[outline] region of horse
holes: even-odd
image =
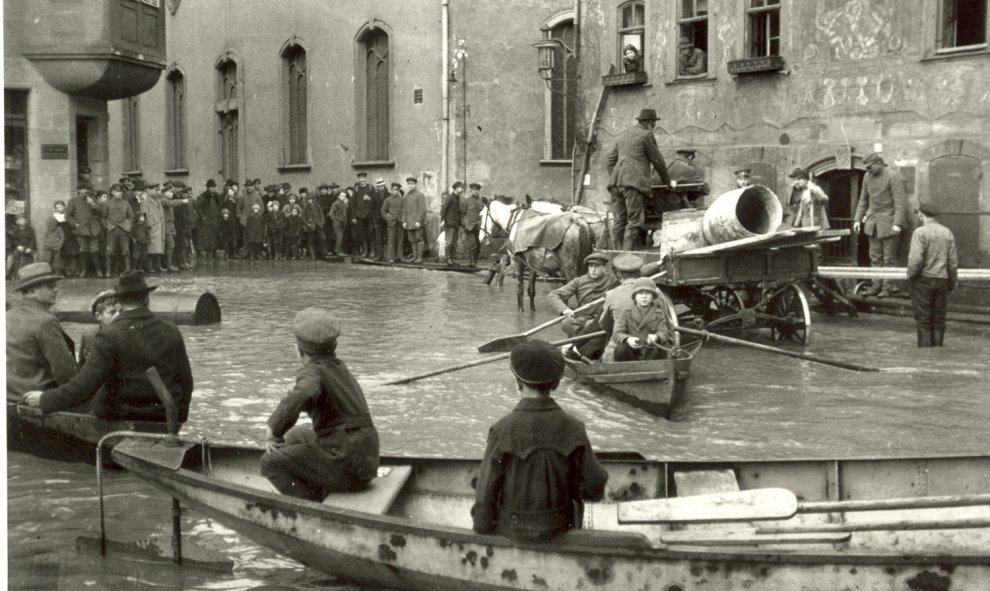
[[[568,282],[580,275],[585,271],[584,258],[594,250],[595,236],[588,221],[578,213],[549,208],[547,213],[541,213],[532,203],[507,205],[499,200],[492,200],[481,212],[482,219],[480,237],[487,243],[497,226],[509,234],[505,244],[506,252],[513,260],[518,280],[517,298],[518,310],[523,311],[523,286],[527,268],[531,272],[528,290],[531,311],[535,311],[536,274],[553,275],[562,273]]]

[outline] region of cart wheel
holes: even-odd
[[[673,337],[672,344],[674,348],[679,348],[681,341],[681,336],[679,332],[673,329],[679,325],[677,313],[671,298],[661,289],[660,292],[660,296],[658,299],[658,305],[667,317],[673,331]]]
[[[767,313],[777,318],[771,324],[771,335],[774,340],[788,340],[807,346],[810,339],[811,320],[808,302],[803,290],[798,284],[790,284],[772,299],[768,304]]]
[[[742,298],[738,291],[726,285],[719,285],[705,292],[710,299],[709,306],[704,318],[707,324],[717,324],[717,328],[739,328],[743,326],[743,322],[741,318],[718,322],[718,320],[734,314],[738,314],[744,309]]]
[[[872,286],[872,280],[863,280],[856,283],[853,290],[854,294],[861,296]]]

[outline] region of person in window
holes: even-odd
[[[694,43],[687,37],[681,37],[679,44],[679,74],[683,76],[697,75],[707,72],[707,57],[704,51],[694,46]]]
[[[734,171],[736,182],[738,188],[744,188],[752,185],[752,181],[751,176],[752,170],[748,168],[743,168]]]
[[[623,55],[622,62],[624,72],[631,73],[643,71],[643,57],[639,50],[632,44],[628,44],[623,47]]]

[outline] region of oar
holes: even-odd
[[[553,319],[519,334],[505,336],[499,337],[478,347],[478,352],[482,353],[499,352],[503,352],[508,351],[531,335],[553,326],[563,321],[568,316],[560,315]],[[602,297],[585,304],[573,310],[573,316],[591,310],[600,305],[605,301],[605,297]],[[654,281],[665,275],[665,270],[648,277]]]
[[[688,327],[674,326],[674,330],[708,339],[734,344],[815,362],[861,372],[880,372],[878,368],[863,366],[827,358],[807,353],[796,352],[726,336],[702,330],[693,329]]]
[[[778,488],[767,488],[741,491],[619,503],[617,511],[619,523],[681,523],[723,521],[739,521],[788,519],[799,513],[820,513],[942,508],[990,505],[990,494],[981,494],[822,502],[799,502],[790,490]]]
[[[436,370],[400,379],[387,382],[383,385],[396,385],[403,384],[429,377],[468,368],[490,363],[508,358],[512,353],[501,354]],[[606,331],[599,331],[556,341],[549,344],[555,346],[559,346],[579,342],[593,338],[606,335]]]

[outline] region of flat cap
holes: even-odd
[[[734,175],[737,177],[742,177],[747,178],[751,176],[752,170],[748,168],[741,168],[734,171]]]
[[[810,177],[806,170],[800,167],[795,167],[788,176],[791,178],[808,180]]]
[[[417,177],[411,176],[410,176],[405,179],[408,182],[414,183],[418,183],[418,181]]]
[[[291,188],[291,183],[285,182],[283,182],[280,187],[286,190],[287,190]]]
[[[565,364],[563,356],[558,348],[545,341],[535,339],[522,342],[514,347],[510,354],[510,367],[517,379],[528,384],[543,384],[560,380],[564,373]]]
[[[937,217],[940,213],[940,209],[934,201],[926,199],[921,202],[919,206],[918,211],[923,214],[930,217]]]
[[[111,185],[110,190],[111,192],[118,191],[123,192],[123,187],[121,184],[115,183]]]
[[[206,183],[206,187],[216,187],[217,185],[214,179],[208,179]]]
[[[468,185],[470,189],[476,189],[480,190],[482,188],[481,184],[480,184],[476,182],[472,182]]]
[[[361,171],[360,171],[355,175],[359,178],[363,178],[367,177],[367,172]]]
[[[885,163],[882,157],[879,153],[875,152],[868,155],[863,161],[864,165],[868,165],[874,163],[881,163],[881,164]]]
[[[340,326],[335,316],[325,309],[314,307],[307,307],[297,313],[293,320],[293,332],[298,344],[303,352],[310,354],[318,354],[332,351],[340,334]]]
[[[584,258],[584,264],[595,264],[605,266],[608,262],[608,258],[606,254],[599,252],[595,252],[588,255]]]
[[[97,295],[92,301],[90,306],[91,312],[95,314],[100,303],[109,298],[115,297],[115,292],[111,289],[100,291]]]
[[[614,268],[619,271],[626,272],[636,272],[640,270],[644,264],[644,260],[640,256],[630,253],[623,253],[613,258],[612,263]]]
[[[696,149],[685,147],[674,150],[676,154],[680,154],[695,155],[697,151]]]
[[[465,185],[463,182],[458,180],[453,183],[452,186],[453,189],[456,189],[464,187]]]

